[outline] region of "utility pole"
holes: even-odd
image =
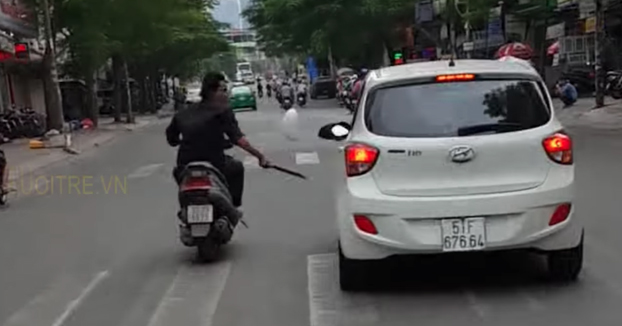
[[[601,54],[603,45],[604,23],[604,14],[603,9],[602,0],[595,0],[596,8],[595,18],[596,18],[595,43],[594,47],[595,51],[595,103],[597,108],[604,107],[604,83]]]
[[[58,83],[58,75],[56,63],[56,56],[54,46],[54,40],[52,28],[50,8],[48,0],[43,0],[43,5],[45,29],[46,45],[44,56],[45,70],[44,74],[45,92],[45,96],[48,120],[48,129],[62,130],[64,122],[63,112],[60,89]]]

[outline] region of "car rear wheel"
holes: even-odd
[[[581,240],[578,246],[570,249],[561,250],[549,253],[547,259],[549,274],[553,281],[562,282],[571,282],[576,281],[582,269],[583,261],[583,234]]]
[[[342,291],[350,292],[364,290],[368,278],[369,268],[369,262],[362,260],[355,260],[345,257],[342,252],[341,248],[339,248],[339,275],[340,287]]]
[[[252,110],[257,111],[257,106],[256,105],[252,107]]]

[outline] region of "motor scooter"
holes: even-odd
[[[218,169],[208,162],[192,162],[174,173],[179,186],[178,198],[181,209],[178,214],[180,222],[180,240],[186,247],[196,247],[198,261],[207,262],[217,260],[221,252],[221,247],[231,241],[236,227],[240,222],[246,226],[241,212],[233,205],[232,196],[229,190],[227,182],[224,176]],[[306,180],[305,175],[274,165],[268,167]]]
[[[299,93],[297,96],[297,102],[298,106],[302,108],[303,107],[306,105],[306,93]]]

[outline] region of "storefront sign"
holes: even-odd
[[[557,0],[557,7],[560,8],[564,8],[572,5],[576,3],[576,0]]]
[[[585,33],[594,33],[596,30],[596,26],[597,20],[596,22],[596,17],[592,16],[593,17],[588,17],[585,21]]]
[[[37,36],[37,31],[32,21],[34,18],[33,14],[17,1],[13,0],[0,0],[0,28],[27,38],[33,38]]]
[[[565,23],[561,23],[553,25],[547,27],[546,36],[546,40],[555,39],[565,36]]]

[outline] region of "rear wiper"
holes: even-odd
[[[494,123],[477,125],[459,128],[457,129],[458,136],[466,136],[492,132],[497,133],[509,132],[514,131],[520,130],[523,128],[521,124],[515,123],[509,123],[502,122],[498,123]]]

